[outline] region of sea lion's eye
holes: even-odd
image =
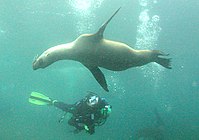
[[[46,56],[47,57],[51,54],[49,53],[47,53]]]

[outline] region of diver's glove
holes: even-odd
[[[84,129],[87,131],[89,131],[89,129],[87,125],[84,125]]]
[[[101,109],[101,114],[105,117],[109,116],[109,115],[111,112],[111,106],[110,105],[106,105],[105,107]]]
[[[95,131],[94,126],[90,126],[90,127],[86,125],[84,125],[84,127],[85,131],[91,135],[94,134]]]

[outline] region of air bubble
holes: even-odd
[[[144,7],[146,7],[148,4],[148,0],[139,0],[139,4]]]
[[[152,22],[159,22],[160,19],[158,15],[154,15],[152,18]]]
[[[140,22],[146,22],[150,20],[148,13],[148,9],[145,10],[140,13],[140,14],[139,18]]]

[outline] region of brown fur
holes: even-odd
[[[90,70],[96,79],[101,85],[101,86],[107,90],[107,86],[106,81],[102,72],[96,68],[101,67],[114,71],[121,71],[133,67],[141,66],[151,62],[155,62],[161,65],[166,68],[171,69],[170,60],[169,58],[162,58],[167,55],[156,50],[136,50],[124,43],[115,41],[108,40],[103,38],[103,33],[107,24],[119,10],[120,8],[111,16],[108,21],[104,23],[97,33],[93,34],[85,34],[81,35],[74,41],[70,43],[59,45],[51,48],[47,50],[38,57],[33,63],[33,69],[35,70],[40,68],[44,68],[59,60],[72,60],[80,62]],[[94,72],[97,71],[97,74]]]

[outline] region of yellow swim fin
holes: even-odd
[[[52,104],[52,100],[48,97],[40,93],[36,92],[32,92],[29,98],[29,102],[33,104],[40,105],[51,105]]]

